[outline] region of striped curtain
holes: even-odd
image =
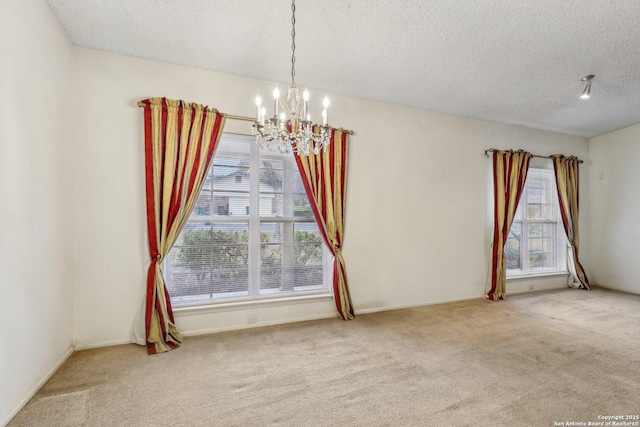
[[[569,252],[568,265],[571,274],[569,286],[590,290],[590,285],[584,269],[581,264],[578,257],[579,245],[578,207],[579,203],[579,159],[573,156],[567,157],[558,154],[552,156],[554,167],[558,196],[563,224],[571,249]]]
[[[302,156],[294,156],[319,229],[326,245],[334,256],[333,267],[333,288],[336,307],[339,314],[343,320],[352,320],[355,316],[348,287],[344,258],[341,252],[344,234],[344,212],[345,206],[348,144],[347,143],[348,133],[340,129],[333,129],[331,141],[327,148],[316,155]]]
[[[225,118],[223,114],[199,104],[192,104],[164,98],[153,98],[142,101],[144,109],[146,190],[148,235],[151,260],[148,272],[146,300],[145,327],[147,350],[149,354],[168,351],[181,345],[182,338],[175,325],[169,295],[165,285],[162,267],[164,259],[187,221],[199,195],[219,141]]]
[[[493,154],[494,213],[494,227],[491,257],[490,286],[485,296],[491,300],[504,299],[506,292],[506,260],[504,249],[508,236],[524,187],[531,157],[531,153],[522,150],[514,151],[507,151],[495,150]]]

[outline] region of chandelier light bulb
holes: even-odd
[[[309,93],[306,87],[305,88],[303,92],[303,105],[302,114],[301,116],[304,121],[305,119],[309,121],[308,117],[309,115]]]
[[[262,123],[263,122],[263,118],[262,111],[263,110],[262,105],[262,100],[260,96],[258,94],[255,99],[255,103],[257,108],[257,116],[256,120],[258,123]]]
[[[276,84],[276,86],[273,92],[274,103],[273,104],[273,117],[276,118],[278,117],[279,105],[279,101],[280,93],[278,88]]]
[[[329,107],[330,103],[328,97],[329,96],[325,96],[323,100],[323,105],[324,109],[327,109]]]

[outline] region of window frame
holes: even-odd
[[[521,218],[515,217],[511,226],[517,223],[521,224],[520,251],[520,269],[506,269],[506,275],[507,279],[513,279],[568,274],[567,257],[568,243],[561,217],[554,170],[540,166],[535,165],[530,167],[527,176],[527,182],[530,178],[532,172],[546,175],[551,185],[551,191],[554,210],[554,219],[528,219],[526,212],[527,206],[528,187],[526,182],[518,206],[518,211],[521,212]],[[532,269],[529,260],[529,224],[554,224],[556,236],[555,241],[555,268],[539,269]],[[506,255],[506,243],[505,245],[505,257]],[[511,228],[508,233],[511,234]]]
[[[258,173],[249,173],[249,203],[247,215],[219,215],[214,205],[209,215],[190,215],[187,226],[194,223],[210,223],[212,227],[219,224],[246,223],[248,230],[248,278],[247,291],[221,293],[216,296],[207,297],[203,294],[171,297],[173,306],[177,311],[228,305],[267,303],[272,301],[278,303],[292,303],[317,298],[327,298],[333,296],[331,272],[333,257],[323,241],[320,242],[322,253],[321,267],[323,274],[323,282],[309,289],[274,290],[262,289],[260,285],[261,271],[261,225],[267,223],[286,224],[291,230],[291,242],[285,241],[280,243],[283,247],[295,244],[295,224],[316,223],[315,217],[296,217],[293,210],[294,182],[297,166],[293,153],[287,156],[262,150],[255,142],[255,138],[249,135],[223,132],[220,138],[247,144],[249,148],[248,159],[250,171],[258,171]],[[267,159],[283,162],[283,189],[273,195],[282,193],[285,211],[289,211],[290,215],[274,216],[262,216],[260,206],[262,193],[260,183],[261,162]],[[224,151],[222,143],[215,155],[210,168],[214,167],[216,156],[247,161],[247,157],[236,151]],[[164,275],[169,290],[171,274],[170,254],[163,263]],[[215,191],[212,186],[212,199]]]

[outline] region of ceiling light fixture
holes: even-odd
[[[295,83],[295,0],[292,0],[291,8],[292,14],[292,29],[291,33],[292,41],[291,47],[292,51],[291,62],[291,84],[287,92],[285,101],[281,96],[277,84],[273,92],[273,116],[266,120],[266,110],[259,95],[255,99],[257,110],[257,117],[253,128],[253,132],[260,147],[273,151],[277,149],[282,153],[288,153],[293,152],[299,155],[308,155],[312,152],[316,154],[329,144],[331,132],[328,123],[327,110],[330,102],[326,96],[323,101],[322,122],[321,127],[312,123],[309,111],[309,93],[306,87],[302,95],[302,100],[300,92]]]
[[[591,80],[596,76],[594,75],[587,75],[581,79],[581,81],[586,82],[588,82],[587,83],[580,97],[580,98],[584,99],[588,99],[590,98]]]

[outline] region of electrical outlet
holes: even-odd
[[[246,324],[253,324],[257,323],[257,315],[248,315],[246,319]]]

